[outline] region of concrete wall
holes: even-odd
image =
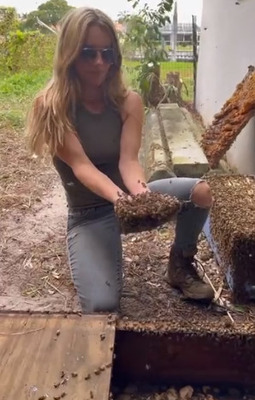
[[[224,103],[232,94],[237,84],[241,81],[248,70],[248,65],[255,65],[255,0],[204,0],[203,5],[200,48],[199,55],[197,79],[197,89],[196,106],[207,126],[212,121],[214,114],[218,112]],[[230,165],[235,167],[242,173],[255,173],[255,121],[254,117],[241,133],[227,154],[227,159]]]

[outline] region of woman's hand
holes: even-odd
[[[130,202],[132,201],[132,197],[131,195],[127,193],[122,191],[118,191],[117,194],[117,195],[113,202],[114,206],[115,207],[118,201],[120,201],[122,199],[126,199],[130,201]]]
[[[135,195],[143,193],[150,192],[150,190],[146,183],[140,180],[137,180],[137,183],[133,185],[132,184],[132,189],[131,194]]]

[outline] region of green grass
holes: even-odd
[[[38,91],[42,88],[50,77],[51,76],[50,71],[42,71],[38,72],[24,72],[11,75],[7,77],[0,77],[0,126],[10,126],[16,129],[23,128],[26,114],[33,98]]]
[[[177,44],[177,50],[180,51],[187,51],[192,52],[193,50],[193,46],[188,44],[187,45]],[[168,51],[171,51],[171,46],[169,45],[165,45],[165,49]]]
[[[188,101],[193,101],[193,86],[194,82],[193,75],[193,62],[180,62],[164,61],[159,64],[161,65],[160,72],[161,81],[164,82],[166,78],[167,73],[172,72],[180,72],[180,77],[184,83],[182,95],[183,95],[183,100]],[[124,60],[123,64],[124,76],[126,81],[130,86],[136,78],[136,72],[135,67],[139,66],[139,61]],[[187,92],[186,90],[187,87]]]
[[[43,71],[31,72],[22,72],[7,76],[0,76],[0,126],[10,126],[17,130],[22,129],[24,125],[25,116],[31,103],[31,102],[35,95],[45,84],[51,77],[51,71],[47,70],[41,70]],[[188,95],[186,95],[186,91],[183,89],[183,100],[192,100],[193,96],[193,67],[192,63],[186,62],[172,62],[168,61],[161,63],[161,80],[164,82],[167,73],[171,71],[178,71],[188,90]],[[137,75],[136,72],[135,67],[139,65],[139,61],[124,60],[123,67],[125,79],[128,84],[133,86]]]
[[[193,63],[191,62],[172,62],[168,61],[166,62],[162,62],[161,65],[161,80],[164,82],[166,78],[167,73],[171,71],[174,72],[178,72],[180,73],[180,77],[183,81],[183,85],[182,96],[183,100],[188,101],[193,101],[194,78],[193,75]]]
[[[161,75],[162,79],[165,79],[166,73],[170,71],[177,71],[181,73],[182,78],[189,77],[193,77],[193,63],[191,62],[185,62],[163,61],[159,64],[161,64]],[[139,61],[128,60],[124,60],[123,63],[124,67],[132,69],[139,65]]]

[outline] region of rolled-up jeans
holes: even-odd
[[[67,239],[68,255],[72,278],[79,297],[83,313],[110,312],[118,312],[122,290],[122,254],[121,231],[118,219],[115,214],[113,204],[89,208],[69,209],[68,216]],[[194,178],[172,178],[154,181],[148,184],[149,190],[175,196],[180,200],[185,200],[184,205],[176,216],[176,224],[174,246],[184,251],[193,251],[196,247],[199,236],[209,213],[208,209],[199,207],[191,201],[192,192],[196,184],[202,181]]]

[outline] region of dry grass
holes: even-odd
[[[24,135],[13,130],[1,129],[0,134],[1,149],[0,150],[0,218],[3,218],[5,214],[16,208],[23,210],[31,209],[34,204],[41,201],[41,196],[45,189],[45,186],[53,179],[54,173],[48,162],[40,162],[35,158],[30,156],[26,147],[26,143]]]

